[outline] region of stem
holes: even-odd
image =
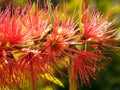
[[[69,81],[69,90],[77,90],[77,85],[75,80],[74,69],[73,65],[71,64],[69,67],[68,71]]]

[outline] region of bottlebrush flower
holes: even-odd
[[[105,17],[102,16],[104,15],[100,14],[102,13],[96,10],[91,11],[90,8],[90,7],[89,5],[87,9],[85,3],[83,6],[83,11],[82,18],[83,26],[82,31],[83,35],[85,38],[86,39],[94,39],[99,40],[103,39],[102,40],[106,38],[109,38],[109,34],[110,35],[116,30],[111,30],[109,29],[115,22],[113,21],[108,22],[110,21],[108,21],[109,17],[109,15]]]
[[[72,59],[72,55],[69,53],[75,53],[82,54],[81,51],[77,50],[78,49],[70,48],[76,44],[81,44],[74,39],[78,38],[80,33],[79,33],[77,28],[76,27],[77,23],[74,21],[73,17],[68,19],[67,19],[64,14],[63,18],[61,22],[59,21],[60,19],[60,15],[59,17],[57,9],[55,9],[54,14],[54,18],[53,25],[50,31],[50,34],[47,35],[45,39],[46,42],[43,42],[43,45],[41,47],[43,48],[39,49],[48,57],[46,57],[47,61],[51,66],[51,63],[53,67],[58,70],[55,66],[56,63],[59,63],[59,60],[62,59],[67,56],[68,57],[71,59]],[[67,68],[67,63],[66,66]],[[68,33],[69,32],[71,33]]]
[[[32,82],[32,86],[33,90],[34,90],[37,78],[41,75],[45,73],[50,73],[48,72],[50,71],[45,68],[46,64],[46,59],[45,61],[41,52],[36,50],[37,51],[34,50],[24,49],[21,51],[23,51],[22,55],[20,55],[18,63],[19,68],[24,75],[25,75],[26,79],[27,79]]]
[[[39,73],[43,71],[44,72],[46,71],[43,66],[45,66],[43,62],[45,62],[39,58],[41,57],[39,55],[35,56],[33,52],[32,52],[27,53],[27,55],[21,51],[21,45],[28,45],[29,47],[29,43],[34,42],[32,39],[35,38],[31,35],[33,30],[39,30],[37,31],[39,32],[33,32],[34,34],[34,36],[38,37],[39,34],[40,38],[42,34],[40,33],[46,33],[44,32],[43,32],[45,28],[43,28],[47,25],[46,22],[48,21],[38,21],[41,20],[36,17],[39,16],[40,19],[41,17],[40,18],[40,14],[36,13],[38,14],[35,16],[26,11],[25,9],[25,8],[21,10],[17,8],[13,9],[12,12],[10,10],[11,6],[8,6],[5,10],[4,12],[0,12],[0,57],[0,71],[2,76],[0,77],[0,81],[4,80],[2,84],[1,82],[0,84],[10,87],[14,86],[18,88],[21,88],[21,80],[24,80],[20,78],[26,76],[24,79],[26,80],[26,77],[30,79],[30,78],[26,75],[31,76],[33,85],[34,88],[34,72],[37,74],[39,71]],[[35,28],[29,29],[31,28],[26,27],[22,20],[27,17],[22,14],[25,13],[29,15],[33,15],[32,18],[33,19],[37,18],[32,24],[34,23],[34,27]],[[21,55],[21,54],[24,56],[20,56],[19,59],[13,56],[17,53]],[[31,64],[34,60],[33,67]],[[16,46],[17,44],[17,48],[12,47],[15,46]],[[21,71],[21,66],[22,68],[23,71]],[[29,67],[31,65],[31,66],[30,70]],[[28,21],[24,22],[27,23]],[[28,8],[30,7],[28,6],[27,6]],[[27,20],[29,18],[28,16]],[[8,46],[9,44],[10,46],[10,47]],[[27,74],[29,73],[30,75]],[[20,45],[20,49],[19,47]],[[32,55],[30,54],[32,53]],[[30,63],[30,65],[28,64]],[[32,71],[33,69],[34,71]],[[24,65],[26,66],[23,66]]]
[[[40,39],[49,31],[48,22],[49,24],[49,19],[48,10],[45,10],[39,9],[37,4],[36,3],[36,7],[34,7],[30,5],[31,6],[26,6],[26,8],[25,12],[22,12],[27,14],[23,14],[22,18],[23,17],[21,20],[24,25],[26,30],[29,30],[30,36],[34,39]]]
[[[21,88],[22,86],[21,85],[25,86],[24,85],[23,83],[26,82],[23,80],[26,80],[24,76],[20,71],[17,65],[17,61],[14,57],[10,50],[6,50],[9,48],[6,48],[6,45],[2,43],[0,46],[0,86],[3,85],[4,87],[8,87],[10,89],[14,87],[15,86],[17,88]]]
[[[20,44],[28,42],[30,39],[29,34],[27,30],[24,30],[24,27],[22,23],[20,23],[21,15],[18,14],[20,14],[20,10],[18,9],[14,9],[12,14],[11,12],[10,9],[10,6],[8,6],[5,11],[1,14],[0,19],[1,17],[0,22],[0,31],[1,29],[0,33],[0,37],[1,41],[8,43],[11,45],[15,45],[18,44],[22,43]]]
[[[77,21],[74,21],[75,17],[74,13],[73,16],[71,18],[67,19],[67,15],[64,13],[62,16],[62,21],[60,18],[59,13],[57,9],[57,7],[54,11],[54,16],[53,29],[54,33],[56,33],[62,35],[62,36],[67,38],[74,37],[76,33],[77,33],[79,29],[77,28],[76,27],[78,23]]]
[[[5,60],[7,61],[1,64],[3,65],[0,65],[0,86],[3,85],[4,87],[8,87],[9,89],[13,89],[11,88],[15,87],[19,89],[25,86],[26,81],[27,81],[24,75],[23,74],[22,72],[21,74],[21,70],[20,72],[18,65],[17,67],[17,63],[15,63],[15,62],[10,60],[10,61]]]
[[[102,63],[102,59],[104,59],[104,57],[101,53],[101,55],[97,55],[99,54],[94,52],[88,51],[84,51],[83,49],[82,53],[84,54],[76,54],[73,61],[74,75],[74,77],[76,81],[76,83],[79,83],[78,79],[80,79],[80,85],[83,86],[81,85],[86,85],[90,86],[90,78],[95,79],[99,78],[98,77],[98,72],[101,71],[99,70],[104,68],[104,64]]]

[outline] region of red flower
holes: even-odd
[[[1,16],[0,19],[1,17],[0,23],[1,27],[0,25],[1,32],[0,30],[0,39],[4,42],[5,41],[9,43],[10,45],[21,44],[19,43],[24,43],[28,42],[29,38],[30,40],[29,34],[27,30],[24,30],[24,26],[23,25],[20,21],[21,17],[22,16],[18,14],[20,14],[20,10],[18,9],[15,10],[14,8],[13,12],[11,17],[10,5],[9,7],[7,7],[5,11],[4,10],[4,14],[3,12]]]
[[[49,25],[48,27],[49,19],[48,10],[44,11],[41,9],[39,10],[38,6],[36,4],[36,10],[35,7],[29,6],[28,5],[25,11],[27,11],[25,13],[27,14],[23,14],[22,19],[21,20],[25,27],[24,26],[25,30],[29,30],[30,35],[32,38],[33,39],[37,39],[38,40],[42,38],[49,30]]]
[[[106,38],[108,38],[108,36],[112,34],[113,31],[114,33],[114,30],[110,30],[109,28],[114,24],[114,21],[110,22],[108,22],[109,16],[109,15],[105,17],[102,16],[104,15],[100,14],[102,13],[96,10],[91,11],[89,6],[88,6],[87,10],[85,5],[83,5],[83,10],[82,19],[83,25],[82,32],[84,36],[86,39],[91,39],[89,38],[99,40],[103,39],[102,40]]]
[[[32,51],[36,51],[35,50],[31,50],[31,48],[27,50],[23,50],[21,45],[26,45],[26,46],[32,43],[33,45],[34,39],[32,38],[40,37],[36,40],[40,40],[46,33],[48,29],[46,28],[48,20],[48,18],[44,18],[40,15],[44,15],[43,16],[47,13],[42,12],[42,11],[35,14],[30,13],[28,9],[28,13],[25,8],[21,10],[16,8],[12,10],[13,14],[12,12],[11,14],[10,7],[11,6],[7,7],[3,13],[1,11],[0,16],[0,57],[0,71],[2,74],[1,78],[0,76],[0,81],[4,80],[4,82],[0,84],[10,87],[15,86],[18,88],[20,88],[22,83],[19,79],[23,76],[25,80],[28,79],[32,78],[32,84],[34,89],[34,83],[36,76],[41,75],[39,74],[44,74],[47,70],[44,69],[45,65],[45,60],[42,60],[42,57],[40,52],[38,51],[37,53]],[[17,53],[21,55],[17,57],[15,57],[13,56]],[[12,46],[16,46],[17,44],[17,47],[12,47],[14,48],[8,47],[8,45]],[[27,4],[27,8],[32,9]],[[33,21],[31,23],[31,19],[35,21]],[[26,20],[24,23],[23,20]],[[33,48],[35,49],[35,45]],[[30,14],[30,17],[26,17],[29,16]],[[46,31],[44,30],[47,29]],[[35,77],[34,75],[35,73]]]
[[[46,55],[46,59],[48,63],[49,66],[49,64],[51,65],[52,63],[52,67],[57,70],[58,70],[56,66],[55,67],[56,63],[59,63],[60,59],[63,59],[64,61],[64,57],[69,57],[71,61],[72,59],[72,54],[69,53],[73,53],[82,54],[82,52],[76,49],[77,48],[72,48],[72,46],[74,47],[74,45],[79,43],[80,44],[77,40],[74,39],[78,38],[79,34],[78,29],[76,29],[76,23],[73,19],[73,18],[71,19],[70,17],[67,21],[67,18],[63,16],[63,20],[60,22],[59,23],[60,17],[61,16],[59,16],[57,11],[55,10],[54,16],[54,20],[52,28],[50,32],[45,39],[46,42],[43,42],[43,46],[42,44],[40,50]],[[69,65],[65,64],[67,65],[64,64],[63,66],[67,67]],[[62,66],[62,63],[61,64]]]
[[[10,89],[14,87],[14,86],[19,89],[20,88],[23,86],[26,86],[24,84],[27,82],[25,81],[26,79],[24,75],[23,74],[22,72],[21,74],[21,70],[20,72],[18,65],[17,67],[17,62],[13,60],[12,60],[9,58],[6,59],[10,59],[8,60],[3,60],[5,61],[1,64],[0,62],[0,85],[4,85],[2,86],[7,87]]]
[[[102,67],[103,70],[104,66],[101,61],[103,58],[104,60],[104,56],[100,55],[99,57],[98,54],[99,53],[95,53],[88,51],[82,51],[83,54],[82,55],[80,54],[76,54],[74,60],[73,61],[74,75],[76,82],[77,83],[79,83],[78,78],[79,80],[79,75],[80,77],[80,84],[83,85],[89,85],[90,87],[90,78],[96,79],[98,77],[98,73]]]
[[[22,80],[26,80],[25,79],[24,75],[20,72],[19,67],[17,65],[17,61],[14,57],[11,51],[6,48],[6,45],[2,43],[1,45],[0,43],[0,85],[2,85],[6,87],[9,87],[9,89],[15,86],[18,88],[22,87],[20,86],[23,85],[24,81]]]
[[[53,32],[59,35],[59,34],[63,36],[64,37],[69,38],[74,37],[76,33],[77,33],[79,29],[77,28],[76,27],[78,23],[76,22],[78,21],[74,21],[75,17],[75,16],[74,14],[71,18],[67,19],[67,15],[65,13],[62,15],[62,19],[60,22],[60,18],[57,8],[56,8],[54,12],[54,17],[53,28]]]
[[[59,20],[60,20],[60,16],[58,15],[57,8],[54,13],[54,20],[52,28],[50,34],[47,35],[45,45],[46,45],[45,48],[46,46],[45,53],[46,53],[51,57],[53,58],[62,54],[64,54],[65,50],[69,50],[74,52],[74,49],[70,48],[72,49],[69,49],[69,45],[74,43],[74,40],[72,40],[78,37],[77,33],[78,29],[76,29],[76,25],[77,25],[75,21],[74,21],[72,17],[72,19],[68,19],[67,21],[67,19],[64,15],[63,17],[63,21],[62,19],[61,24]]]
[[[36,51],[27,49],[23,50],[22,50],[21,54],[22,52],[22,54],[19,58],[18,64],[19,68],[24,75],[25,75],[26,79],[30,80],[32,82],[32,86],[33,90],[34,90],[35,86],[35,83],[37,82],[35,82],[38,77],[43,74],[44,76],[45,73],[49,73],[49,69],[48,71],[45,67],[46,63],[44,59],[43,60],[43,56],[40,51]]]

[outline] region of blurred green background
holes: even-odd
[[[83,86],[78,88],[80,89],[77,90],[120,90],[120,52],[114,51],[115,50],[111,51],[109,55],[112,59],[112,61],[110,61],[106,62],[107,66],[106,65],[106,70],[101,70],[101,72],[99,74],[99,78],[96,80],[91,80],[91,87]],[[105,16],[111,9],[113,9],[113,13],[110,18],[110,20],[116,19],[116,23],[115,28],[119,29],[120,25],[120,0],[86,0],[87,3],[90,3],[92,8],[96,7],[97,9],[98,7],[98,10],[102,11]],[[55,6],[59,4],[62,6],[62,5],[65,6],[65,2],[68,2],[66,6],[68,10],[68,14],[72,14],[75,8],[78,8],[80,4],[79,1],[80,0],[51,0],[51,1]],[[68,79],[65,77],[60,77],[60,81],[61,79],[64,85],[64,88],[57,85],[53,83],[52,82],[46,85],[43,86],[39,85],[44,89],[41,89],[41,90],[68,90],[69,85],[68,84]],[[0,0],[0,5],[1,7],[5,7],[5,5],[6,5],[11,1],[16,5],[21,7],[25,5],[25,3],[29,2],[31,0]],[[41,2],[41,6],[42,5],[44,0],[38,0],[38,1]],[[37,0],[33,0],[31,1],[36,2]],[[118,37],[120,37],[119,35]],[[58,76],[59,78],[59,75]],[[40,89],[38,89],[39,90],[40,90]]]

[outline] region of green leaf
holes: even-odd
[[[13,54],[14,58],[17,58],[23,54],[21,53],[15,53]]]
[[[47,73],[43,74],[41,74],[42,77],[58,85],[62,87],[64,87],[63,83],[57,78]]]
[[[54,19],[53,15],[53,11],[51,5],[51,0],[47,0],[47,3],[48,7],[50,10],[49,14],[51,19],[51,23],[52,23]]]

